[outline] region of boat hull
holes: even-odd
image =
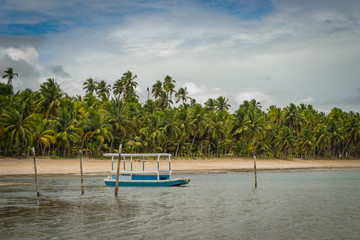
[[[188,178],[177,178],[177,179],[157,180],[119,180],[118,186],[121,187],[163,187],[178,186],[185,185],[190,183],[190,179]],[[115,187],[116,181],[115,179],[104,179],[106,187],[107,186]]]

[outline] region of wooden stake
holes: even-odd
[[[82,160],[82,150],[79,150],[80,156],[80,167],[81,181],[81,185],[82,195],[84,195],[84,190],[83,175]]]
[[[257,179],[256,164],[256,157],[254,154],[254,169],[255,183],[255,189],[257,186]]]
[[[118,152],[118,157],[117,170],[116,179],[115,192],[115,196],[119,195],[118,194],[118,190],[119,176],[120,164],[121,154],[122,148],[122,144],[120,144]]]
[[[40,195],[38,182],[37,171],[36,161],[35,150],[33,146],[32,148],[33,156],[34,164],[35,180],[37,194],[38,198]]]

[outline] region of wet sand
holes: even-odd
[[[253,171],[254,159],[243,159],[239,158],[223,159],[202,159],[172,159],[171,166],[174,173],[213,173],[242,172]],[[257,171],[282,170],[280,171],[297,170],[324,169],[344,169],[360,168],[360,159],[352,160],[314,160],[292,159],[288,160],[262,159],[257,159]],[[46,174],[80,174],[80,168],[79,159],[55,159],[38,157],[37,160],[37,170],[39,175]],[[2,158],[0,161],[0,176],[9,175],[28,175],[34,173],[34,164],[32,158],[25,158],[21,159],[15,158]],[[111,158],[101,159],[83,158],[83,171],[85,175],[94,174],[107,174],[111,169]],[[145,170],[157,170],[157,160],[145,160]],[[133,159],[133,170],[141,170],[143,165],[142,159]],[[160,161],[160,170],[167,170],[169,166],[167,158]],[[126,160],[126,170],[130,170],[131,165],[130,160]],[[117,163],[115,158],[114,163],[114,169],[116,169]],[[123,169],[123,161],[121,161],[121,169]]]

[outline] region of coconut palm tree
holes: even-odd
[[[166,93],[167,101],[167,108],[172,102],[172,95],[175,91],[175,85],[176,81],[172,79],[172,77],[168,75],[167,75],[164,80],[163,84],[163,88]]]
[[[164,109],[166,110],[162,112],[162,120],[164,125],[163,127],[164,133],[166,136],[166,138],[164,146],[164,152],[168,151],[167,150],[167,146],[170,141],[170,143],[176,140],[181,133],[181,127],[180,123],[176,117],[176,112],[171,108],[167,108],[169,109]]]
[[[60,84],[57,84],[53,78],[48,78],[47,81],[40,86],[40,93],[41,97],[38,102],[37,105],[38,110],[42,113],[45,118],[52,118],[52,117],[57,115],[57,109],[61,104],[62,98],[64,94],[59,85]]]
[[[219,111],[223,111],[228,110],[231,105],[227,103],[229,99],[224,98],[226,97],[220,96],[216,99],[216,100],[215,104],[217,108]]]
[[[86,94],[87,93],[93,94],[94,90],[95,92],[97,87],[98,82],[93,80],[92,78],[88,78],[83,84],[83,90],[86,90]]]
[[[252,150],[255,157],[257,153],[257,147],[260,141],[265,137],[266,131],[270,129],[270,128],[266,121],[264,116],[258,112],[256,110],[251,110],[247,115],[249,120],[248,125],[248,135],[253,142]]]
[[[311,153],[313,153],[314,150],[316,146],[316,138],[312,129],[306,128],[300,133],[298,140],[299,150],[305,154],[305,157],[310,157]]]
[[[145,121],[144,127],[140,130],[140,134],[142,135],[152,143],[153,150],[151,150],[155,152],[162,151],[164,150],[157,144],[163,142],[166,140],[166,136],[164,131],[163,124],[160,117],[161,112],[157,112],[148,116],[148,117]]]
[[[34,117],[34,124],[33,135],[32,133],[33,140],[36,145],[36,150],[39,154],[40,151],[44,156],[46,150],[50,145],[55,143],[56,141],[55,137],[56,133],[52,128],[51,130],[51,121],[47,119],[45,119],[39,114],[35,114]]]
[[[103,79],[102,81],[98,82],[96,89],[96,93],[99,98],[103,101],[105,101],[109,98],[111,87],[111,86],[107,84]]]
[[[206,127],[206,122],[205,118],[206,116],[206,112],[204,108],[199,104],[196,104],[192,106],[189,113],[190,114],[191,124],[193,126],[192,133],[192,140],[189,152],[189,156],[190,155],[192,154],[192,150],[195,142],[195,139],[199,136],[203,135],[205,133]]]
[[[271,105],[268,110],[268,114],[271,122],[272,122],[274,126],[279,127],[282,122],[282,119],[281,108],[279,108],[273,105]]]
[[[250,122],[249,118],[244,109],[240,108],[233,114],[233,117],[231,123],[231,135],[230,135],[234,140],[234,141],[230,150],[230,153],[236,143],[241,140],[245,141],[248,135],[248,131]]]
[[[289,129],[293,131],[297,135],[299,135],[300,131],[301,122],[303,121],[303,116],[296,106],[295,104],[291,103],[289,106],[284,108],[283,110],[283,114],[284,124],[289,127]]]
[[[178,136],[178,140],[176,148],[175,156],[178,156],[179,151],[182,144],[184,144],[186,140],[190,135],[195,126],[194,125],[191,118],[190,119],[189,109],[184,107],[180,107],[176,113],[176,119],[177,119],[179,123],[180,133]]]
[[[71,112],[68,111],[64,108],[60,108],[57,117],[54,119],[53,124],[53,130],[56,132],[55,139],[56,137],[57,153],[60,156],[65,156],[66,154],[67,149],[69,153],[70,156],[71,148],[69,148],[75,144],[76,144],[80,143],[81,139],[82,131],[81,129],[77,127],[77,120],[72,116]]]
[[[111,124],[110,124],[108,119],[105,113],[100,110],[93,110],[89,111],[86,117],[88,121],[88,126],[89,130],[87,132],[87,136],[91,139],[92,143],[95,138],[99,143],[98,154],[100,154],[101,149],[104,142],[106,141],[110,141],[112,138]],[[91,145],[91,151],[93,150]]]
[[[287,156],[290,151],[292,151],[295,146],[296,143],[295,138],[292,133],[290,129],[286,126],[283,126],[280,130],[278,134],[276,136],[274,140],[275,147],[282,152],[285,159],[287,159]]]
[[[112,135],[110,147],[110,152],[112,152],[114,143],[115,137],[119,137],[120,141],[120,143],[122,143],[125,137],[129,135],[129,133],[134,126],[133,122],[130,116],[128,111],[129,111],[127,103],[123,101],[118,97],[111,99],[111,101],[107,103],[106,102],[105,108],[106,112],[105,113],[110,125],[111,125],[112,131]]]
[[[175,94],[176,103],[179,103],[177,102],[182,101],[184,107],[185,107],[185,103],[191,98],[189,97],[188,96],[188,92],[186,87],[182,88],[180,88]]]
[[[129,99],[135,98],[137,99],[138,97],[135,92],[135,89],[138,85],[138,83],[134,81],[137,77],[137,75],[133,75],[131,71],[127,71],[127,72],[123,74],[123,76],[114,83],[113,91],[115,96],[120,96],[122,93],[125,100],[131,100]]]
[[[9,141],[10,143],[9,148],[9,152],[11,152],[14,142],[15,144],[16,152],[16,156],[19,156],[19,150],[25,149],[31,145],[32,141],[32,132],[34,127],[33,116],[25,116],[24,106],[18,106],[17,108],[13,108],[9,110],[3,110],[2,114],[1,119],[5,134],[9,137]],[[22,148],[19,148],[21,144]]]
[[[327,147],[327,151],[326,152],[329,157],[329,152],[331,145],[331,133],[327,130],[329,129],[327,125],[325,124],[321,124],[321,123],[317,125],[315,129],[316,147],[320,149],[319,150],[318,155],[320,155],[324,149],[325,150]]]
[[[217,104],[215,99],[211,98],[209,98],[204,104],[206,108],[210,111],[215,109],[216,108],[216,104]]]
[[[6,68],[8,69],[3,72],[6,73],[2,76],[3,80],[5,78],[9,79],[8,80],[7,84],[10,85],[12,85],[12,81],[15,76],[18,76],[18,73],[15,73],[11,67],[8,67],[10,68]]]
[[[348,146],[349,155],[351,156],[353,152],[355,152],[358,150],[360,142],[360,117],[359,113],[356,114],[350,113],[351,115],[348,120],[347,120],[345,125],[346,137],[346,144],[344,150],[346,149],[346,146]]]

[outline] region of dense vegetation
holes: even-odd
[[[9,67],[2,78],[9,82],[0,84],[0,156],[29,156],[31,146],[35,148],[38,155],[77,156],[81,148],[87,156],[98,156],[105,152],[115,152],[120,143],[123,143],[123,152],[167,152],[177,156],[198,156],[211,157],[230,156],[251,157],[255,155],[260,157],[279,158],[299,157],[306,158],[329,158],[358,157],[360,146],[360,113],[345,112],[335,107],[328,115],[317,111],[310,105],[301,104],[297,106],[293,104],[283,108],[271,106],[265,111],[261,109],[260,103],[255,100],[244,101],[233,114],[228,111],[230,105],[225,97],[210,99],[203,105],[188,97],[187,88],[175,89],[175,82],[169,75],[162,81],[157,81],[148,92],[148,100],[143,104],[139,102],[135,90],[137,86],[136,77],[128,70],[112,87],[104,81],[97,82],[90,78],[83,83],[85,96],[69,97],[54,79],[49,79],[41,85],[39,91],[25,90],[13,93],[12,80],[18,75]],[[113,97],[109,97],[112,91]]]

